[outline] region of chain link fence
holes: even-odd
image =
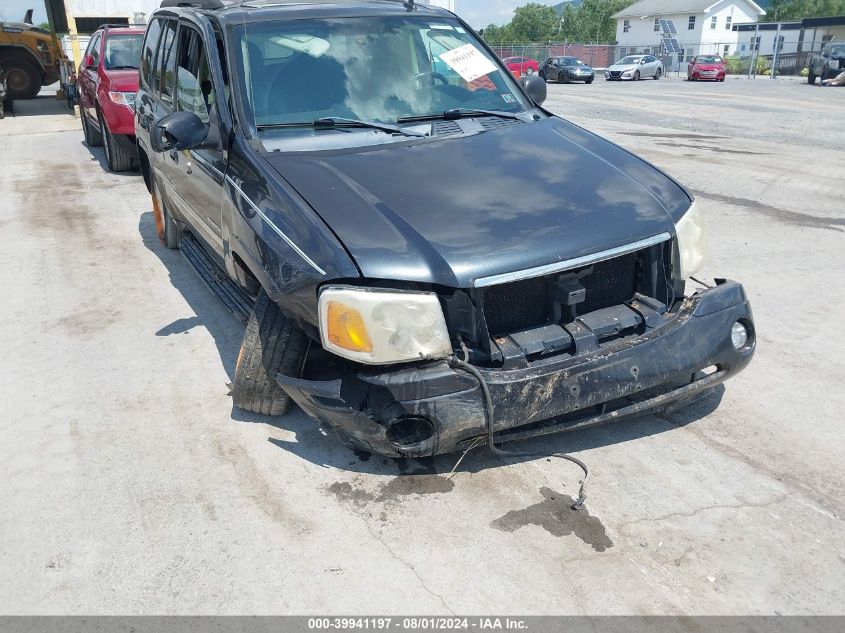
[[[747,38],[740,42],[718,42],[702,44],[680,44],[682,52],[668,53],[661,44],[630,45],[575,43],[487,43],[500,58],[513,57],[522,57],[536,60],[541,65],[549,57],[564,56],[576,57],[596,70],[603,70],[628,55],[649,54],[662,59],[666,73],[672,73],[678,76],[686,76],[689,60],[700,55],[719,55],[725,59],[728,73],[739,75],[771,75],[774,69],[774,75],[799,75],[808,65],[812,57],[821,51],[822,42],[811,44],[806,42],[781,40],[777,52],[773,42],[764,42]]]

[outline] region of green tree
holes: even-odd
[[[557,34],[559,20],[559,16],[551,6],[535,3],[530,3],[515,9],[513,18],[509,25],[511,31],[518,41],[531,42],[545,41]]]
[[[841,15],[845,14],[845,0],[771,0],[767,13],[761,20],[770,22],[785,21],[797,21],[803,18]]]
[[[615,42],[616,30],[616,22],[611,16],[634,3],[632,0],[584,0],[577,10],[577,30],[576,37],[579,41],[588,42]]]

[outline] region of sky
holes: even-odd
[[[509,22],[513,15],[513,10],[518,6],[525,4],[530,0],[455,0],[456,12],[474,28],[482,28],[491,23],[496,24],[503,24]],[[0,0],[0,13],[5,19],[16,21],[21,19],[28,8],[34,8],[34,23],[46,22],[46,16],[43,0]],[[558,0],[539,0],[545,4],[554,5]]]

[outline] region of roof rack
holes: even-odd
[[[123,24],[119,23],[104,23],[100,25],[95,30],[114,28],[128,28],[137,27],[146,28],[147,25],[143,23],[127,23]]]
[[[224,8],[227,5],[221,0],[162,0],[160,7],[162,8],[175,7],[192,7],[213,10]]]

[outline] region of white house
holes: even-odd
[[[617,23],[616,39],[620,48],[619,55],[636,52],[647,52],[661,56],[666,60],[671,56],[671,65],[680,64],[699,54],[734,55],[737,51],[738,33],[733,27],[738,24],[755,22],[766,12],[752,0],[640,0],[613,15]],[[673,36],[680,48],[680,52],[673,51],[664,44],[664,30],[659,20],[670,20],[677,31]]]

